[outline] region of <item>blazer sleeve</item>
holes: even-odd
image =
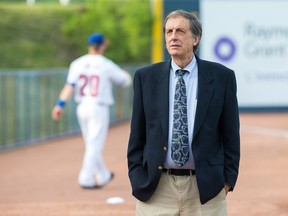
[[[228,183],[231,187],[231,192],[236,184],[238,174],[240,157],[240,139],[239,128],[240,130],[239,114],[237,96],[237,88],[235,74],[233,70],[229,75],[227,82],[225,96],[225,100],[222,115],[221,126],[222,124],[222,130],[224,149],[224,165],[225,183]]]
[[[137,189],[141,188],[143,184],[143,188],[147,179],[147,172],[143,165],[143,158],[144,146],[146,142],[145,115],[144,116],[143,102],[142,98],[143,96],[142,92],[141,81],[139,71],[136,71],[134,76],[133,85],[134,90],[133,103],[133,109],[131,123],[130,134],[129,138],[127,155],[128,161],[128,171],[133,193],[136,192],[137,194]]]

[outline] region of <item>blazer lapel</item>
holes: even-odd
[[[214,79],[208,68],[206,68],[205,63],[200,59],[196,56],[198,67],[198,89],[197,104],[194,128],[193,138],[195,137],[203,121],[208,108],[214,91],[215,86],[213,84],[213,79]]]
[[[159,97],[157,101],[153,101],[158,104],[159,109],[158,109],[160,116],[160,120],[162,128],[164,134],[168,141],[169,116],[169,83],[170,71],[171,61],[167,61],[157,67],[157,68],[155,72],[156,76],[155,77],[155,81],[153,87],[155,88],[155,92],[159,92]]]

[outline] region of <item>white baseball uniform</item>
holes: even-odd
[[[77,109],[77,116],[85,144],[85,150],[82,167],[78,179],[79,184],[84,187],[92,187],[96,185],[105,185],[110,179],[111,174],[104,163],[103,156],[103,151],[109,126],[109,106],[114,104],[112,88],[113,83],[122,86],[127,86],[131,84],[131,76],[125,72],[117,65],[102,55],[96,54],[87,54],[73,61],[70,66],[67,79],[67,83],[75,87],[75,100],[78,104]]]

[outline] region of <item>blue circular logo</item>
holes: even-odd
[[[230,38],[226,37],[222,37],[216,41],[218,42],[216,43],[214,48],[214,52],[217,57],[218,58],[222,61],[227,61],[231,60],[234,56],[236,52],[236,46],[235,44]]]

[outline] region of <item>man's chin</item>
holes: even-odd
[[[173,56],[179,56],[180,54],[179,50],[174,49],[170,49],[169,52],[170,55]]]

